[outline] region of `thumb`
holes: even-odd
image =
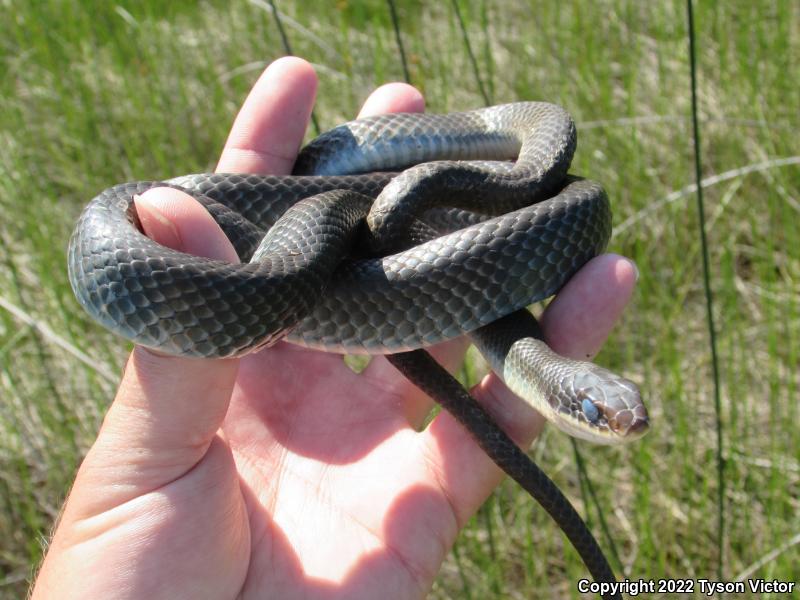
[[[165,356],[137,345],[130,355],[115,399],[107,414],[97,440],[82,465],[75,487],[89,493],[102,489],[96,500],[110,506],[117,505],[147,490],[155,489],[183,475],[203,458],[225,416],[238,369],[238,359],[215,360]],[[134,200],[145,234],[164,245],[192,254],[238,263],[235,251],[216,223],[200,204],[182,192],[167,188],[157,188],[146,192]]]

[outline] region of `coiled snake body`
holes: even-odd
[[[347,123],[320,136],[300,152],[292,177],[222,174],[191,175],[164,182],[137,182],[111,187],[92,200],[78,222],[69,247],[69,277],[78,300],[96,321],[135,342],[173,354],[203,357],[239,356],[281,339],[333,352],[388,354],[395,365],[460,418],[494,459],[542,503],[571,538],[597,581],[614,577],[590,533],[557,489],[458,386],[436,384],[422,348],[469,332],[496,372],[521,396],[566,432],[605,444],[641,436],[648,426],[647,415],[634,384],[592,364],[559,358],[543,343],[535,321],[523,308],[556,292],[584,263],[604,249],[610,234],[610,211],[606,195],[598,184],[566,175],[577,142],[573,120],[562,108],[546,103],[526,102],[446,115],[392,114]],[[186,190],[206,207],[233,243],[243,263],[233,264],[192,256],[161,246],[140,233],[132,197],[150,188],[168,185]]]

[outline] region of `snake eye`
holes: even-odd
[[[596,405],[588,398],[584,398],[581,402],[581,406],[584,414],[590,423],[596,423],[600,416],[600,412]]]

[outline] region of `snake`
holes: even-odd
[[[635,383],[597,365],[560,356],[550,349],[535,318],[525,307],[556,294],[583,265],[604,250],[612,232],[609,199],[599,183],[567,173],[578,142],[574,120],[564,108],[548,102],[519,102],[448,114],[398,113],[370,117],[344,123],[315,138],[299,152],[291,176],[224,173],[199,173],[161,181],[130,182],[108,188],[92,199],[79,217],[68,248],[68,277],[78,301],[95,321],[130,341],[168,354],[206,358],[238,357],[283,340],[328,352],[385,355],[409,379],[455,415],[496,463],[542,504],[561,527],[597,581],[615,581],[614,573],[595,539],[565,496],[446,370],[436,364],[424,348],[467,334],[508,387],[566,434],[606,445],[637,439],[649,429],[648,414]],[[237,264],[190,255],[162,246],[144,235],[134,204],[135,196],[155,187],[174,187],[191,195],[206,208],[232,243],[242,263]]]

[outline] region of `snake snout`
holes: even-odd
[[[649,418],[646,407],[642,401],[638,388],[632,381],[614,375],[614,380],[606,383],[604,397],[597,407],[604,415],[610,429],[615,434],[623,438],[627,441],[639,438],[646,433],[649,428]]]

